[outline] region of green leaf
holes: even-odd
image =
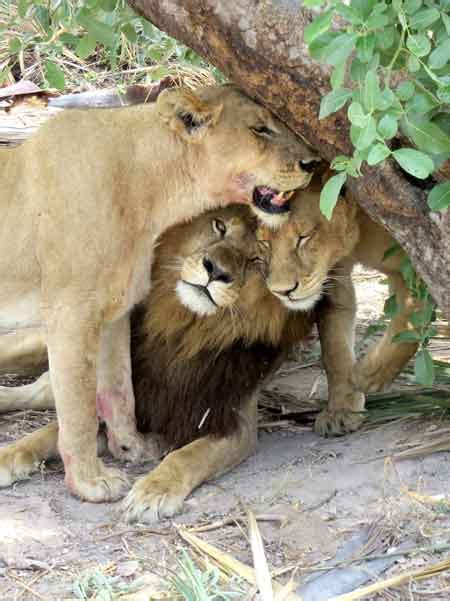
[[[30,0],[19,0],[18,4],[17,5],[17,11],[20,18],[25,18],[28,9],[30,5]]]
[[[345,182],[347,177],[347,173],[341,173],[330,178],[322,189],[320,197],[320,209],[327,219],[330,220],[335,206],[337,202],[341,189]]]
[[[384,306],[384,312],[387,317],[392,318],[398,313],[399,309],[396,296],[397,295],[393,294],[385,301]]]
[[[431,48],[431,43],[427,35],[423,34],[418,34],[416,35],[409,35],[407,39],[406,44],[407,48],[415,55],[419,57],[425,56],[430,52]]]
[[[384,261],[391,257],[396,255],[402,252],[402,247],[397,243],[395,243],[384,253],[382,261]]]
[[[394,102],[396,99],[394,94],[390,88],[385,88],[379,95],[376,101],[376,109],[383,111],[387,110]]]
[[[437,95],[440,101],[444,103],[450,104],[450,85],[445,85],[437,89]]]
[[[362,86],[367,70],[367,66],[356,58],[351,61],[350,68],[350,77],[352,81],[356,83],[360,86]]]
[[[428,27],[437,20],[439,19],[440,15],[439,11],[435,8],[425,8],[415,13],[410,19],[409,24],[410,28],[422,30]]]
[[[405,132],[419,149],[430,154],[442,154],[450,152],[450,137],[437,125],[426,118],[428,117],[410,115],[403,125]]]
[[[87,34],[80,39],[75,50],[76,54],[81,58],[84,59],[93,53],[96,47],[96,42],[95,38]]]
[[[397,120],[394,116],[388,113],[388,114],[384,115],[380,121],[377,128],[379,133],[383,139],[390,139],[396,135],[398,127]]]
[[[381,162],[387,158],[391,153],[390,149],[384,144],[378,143],[373,146],[370,151],[368,156],[367,163],[371,166],[375,165]]]
[[[427,349],[422,348],[417,354],[415,361],[415,375],[416,381],[420,384],[427,386],[431,386],[433,384],[435,375],[434,369],[434,365],[432,357]]]
[[[429,208],[433,211],[438,211],[443,210],[450,206],[450,182],[446,182],[435,186],[430,192],[427,199]]]
[[[303,5],[303,6],[307,8],[318,7],[325,3],[325,0],[304,0]]]
[[[417,332],[410,330],[406,330],[397,334],[392,338],[392,342],[401,343],[406,342],[404,343],[413,342],[420,342],[422,338],[420,334]]]
[[[59,90],[63,90],[65,86],[65,79],[64,72],[60,68],[60,67],[53,62],[48,59],[45,63],[45,76],[48,83],[49,87],[58,89]]]
[[[331,164],[331,169],[338,171],[343,171],[347,169],[347,166],[349,162],[349,157],[345,155],[337,155],[333,160]]]
[[[138,38],[138,36],[134,27],[131,23],[126,23],[126,24],[122,26],[121,30],[122,32],[127,38],[133,44],[137,42]]]
[[[346,61],[348,57],[355,47],[357,35],[352,33],[345,33],[337,36],[326,48],[323,55],[323,60],[328,64],[335,66]]]
[[[312,23],[305,28],[304,33],[304,40],[308,45],[316,38],[326,32],[327,32],[330,27],[332,20],[332,10],[328,10],[318,17],[314,19]]]
[[[78,23],[86,29],[91,37],[105,46],[110,47],[114,46],[117,40],[117,35],[114,29],[109,25],[97,20],[88,17],[83,13],[77,17]]]
[[[367,111],[371,112],[375,109],[378,97],[380,93],[379,84],[379,79],[377,74],[375,70],[371,70],[367,72],[365,79],[364,87],[362,91],[362,97],[363,103]]]
[[[411,98],[414,94],[415,88],[414,84],[410,81],[402,81],[396,89],[396,93],[397,97],[401,100],[406,101]]]
[[[99,8],[106,12],[113,12],[116,8],[118,4],[119,0],[97,0]]]
[[[421,114],[422,115],[427,113],[432,110],[437,106],[433,99],[431,98],[429,94],[421,93],[420,92],[415,94],[408,102],[406,106],[407,111],[413,113]]]
[[[16,54],[21,51],[22,47],[22,42],[20,38],[18,37],[14,37],[9,40],[8,47],[10,53],[12,54]]]
[[[387,50],[391,48],[394,43],[396,31],[395,31],[394,27],[387,27],[380,31],[376,32],[376,43],[378,47],[382,50]]]
[[[370,29],[381,29],[385,27],[386,25],[390,23],[390,18],[386,15],[381,14],[379,15],[374,15],[369,18],[367,22],[367,27]]]
[[[446,30],[447,34],[450,35],[450,16],[444,13],[441,13],[441,17]]]
[[[407,59],[406,65],[409,72],[414,73],[420,70],[421,65],[420,62],[414,55],[410,54]]]
[[[392,155],[401,167],[408,173],[419,179],[425,179],[434,171],[434,164],[430,157],[422,152],[408,148],[401,148],[392,152]]]
[[[336,66],[333,70],[330,77],[330,83],[333,90],[337,89],[341,87],[344,81],[346,69],[346,63],[342,63]]]
[[[354,125],[351,126],[350,130],[350,134],[351,140],[354,146],[359,150],[363,150],[369,146],[375,139],[377,134],[376,127],[376,122],[373,117],[369,117],[364,127],[360,128]]]
[[[374,34],[372,33],[358,39],[356,43],[357,55],[359,59],[364,63],[368,63],[372,58],[375,46],[376,39]]]
[[[407,14],[411,15],[415,13],[421,6],[422,4],[422,0],[406,0],[404,4],[404,7]]]
[[[347,112],[348,118],[350,122],[358,127],[364,127],[366,124],[369,117],[366,113],[365,115],[362,105],[358,102],[352,102],[349,107]]]
[[[334,90],[322,98],[320,108],[319,119],[322,119],[339,110],[347,101],[352,95],[352,91],[348,89],[342,88],[338,88],[340,89]]]
[[[450,59],[450,39],[447,39],[432,51],[428,59],[429,66],[433,69],[439,69],[445,66]]]

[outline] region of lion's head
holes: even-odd
[[[261,262],[261,249],[255,237],[255,221],[245,207],[230,207],[222,210],[210,212],[196,219],[195,223],[191,225],[191,235],[178,246],[178,256],[176,292],[179,299],[184,306],[197,315],[202,316],[213,315],[218,309],[233,306],[239,298],[241,289],[248,276],[250,271],[254,271]]]
[[[256,234],[257,220],[247,206],[231,205],[223,209],[208,211],[191,221],[169,228],[160,238],[152,270],[152,286],[143,328],[149,340],[164,340],[171,348],[171,356],[189,357],[207,348],[217,352],[238,340],[265,342],[274,345],[278,345],[289,311],[266,289],[265,276],[269,258],[266,248],[257,241]]]
[[[158,97],[158,112],[163,121],[184,140],[197,145],[201,162],[209,170],[210,193],[219,195],[233,202],[249,203],[262,220],[273,227],[277,227],[286,221],[289,213],[289,199],[295,189],[307,187],[317,163],[317,156],[306,143],[263,107],[232,85],[206,87],[191,91],[184,88],[174,88],[166,90]],[[219,182],[225,182],[225,190],[222,185],[217,189],[213,189]]]
[[[333,277],[339,277],[338,273],[334,274],[333,270],[339,261],[350,255],[358,240],[359,230],[356,214],[356,206],[351,200],[341,197],[336,206],[330,221],[321,213],[319,205],[319,192],[314,190],[298,193],[292,203],[291,217],[288,223],[275,232],[263,227],[259,231],[259,238],[270,250],[270,260],[266,282],[269,289],[288,309],[306,311],[311,309],[326,291]]]

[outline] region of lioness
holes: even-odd
[[[366,392],[377,391],[391,382],[417,350],[417,344],[408,342],[396,343],[391,340],[399,332],[412,327],[408,317],[418,306],[401,275],[400,266],[405,254],[399,252],[384,259],[385,254],[395,242],[388,232],[368,217],[348,195],[340,198],[329,222],[322,214],[319,205],[321,181],[314,181],[308,190],[298,193],[292,203],[291,217],[288,223],[275,232],[265,227],[260,228],[260,239],[271,248],[267,284],[272,293],[291,311],[308,311],[322,298],[317,315],[322,357],[328,380],[328,408],[319,415],[314,426],[321,435],[336,435],[355,430],[361,424]],[[368,351],[367,355],[355,364],[354,343],[356,305],[351,272],[356,262],[383,272],[388,277],[391,293],[396,293],[399,309],[378,343]]]
[[[314,155],[299,138],[264,109],[230,85],[190,91],[181,88],[163,91],[154,105],[84,111],[65,111],[41,127],[36,136],[13,150],[0,150],[0,205],[3,219],[0,240],[0,326],[18,328],[41,324],[46,328],[50,373],[59,421],[59,449],[65,466],[65,482],[72,493],[92,502],[115,500],[125,492],[128,481],[118,470],[106,468],[96,454],[97,409],[113,434],[112,454],[122,459],[137,459],[144,451],[144,441],[136,431],[129,351],[129,311],[148,293],[154,241],[163,230],[206,209],[232,202],[253,203],[261,216],[284,212],[284,193],[309,184]]]
[[[243,460],[254,450],[257,436],[256,417],[256,393],[261,382],[278,366],[293,343],[308,335],[313,322],[313,314],[291,313],[268,291],[264,281],[265,251],[257,244],[255,234],[256,222],[247,208],[235,206],[202,215],[190,223],[176,226],[164,233],[158,244],[152,269],[152,291],[132,319],[132,367],[136,404],[137,425],[141,432],[154,434],[145,440],[156,456],[166,449],[173,449],[155,470],[138,480],[126,500],[126,515],[129,520],[150,521],[173,514],[180,509],[186,496],[203,481],[224,472]],[[51,424],[0,450],[0,486],[7,486],[35,472],[43,460],[57,455],[57,423]],[[33,384],[17,388],[0,388],[0,410],[27,407],[51,407],[54,403],[48,373]],[[45,347],[45,337],[33,332],[29,341],[40,355]],[[0,345],[0,365],[5,349]],[[6,360],[13,365],[10,354]]]

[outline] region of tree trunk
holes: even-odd
[[[304,136],[323,158],[330,161],[338,154],[351,154],[352,149],[349,137],[349,125],[344,111],[318,121],[320,98],[329,91],[329,67],[312,60],[303,41],[303,31],[313,16],[298,0],[128,0],[134,8],[158,27],[198,52],[250,95],[263,103],[298,133]],[[427,210],[425,193],[419,181],[406,176],[392,161],[387,161],[382,167],[364,168],[364,176],[358,179],[349,178],[348,185],[363,208],[377,221],[387,228],[410,256],[417,270],[429,286],[435,299],[446,316],[450,316],[450,210],[445,213],[431,213]]]

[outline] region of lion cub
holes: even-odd
[[[0,150],[0,204],[3,224],[0,239],[0,325],[4,328],[19,328],[41,325],[46,329],[50,373],[59,422],[59,449],[64,462],[66,484],[72,493],[92,502],[110,501],[123,495],[129,483],[118,470],[106,468],[97,456],[97,411],[115,434],[110,450],[117,458],[135,460],[144,452],[144,443],[136,430],[129,350],[129,311],[149,292],[150,268],[155,240],[163,230],[204,210],[234,202],[251,203],[265,219],[283,216],[285,193],[309,184],[314,157],[306,145],[278,120],[231,85],[197,90],[169,89],[162,93],[154,105],[83,111],[65,111],[45,124],[33,138],[13,150]],[[113,421],[120,414],[120,425]]]
[[[320,211],[319,202],[321,183],[315,182],[305,191],[296,193],[289,222],[276,232],[262,226],[259,236],[270,248],[270,262],[267,278],[267,284],[272,293],[291,311],[310,311],[315,305],[324,365],[328,380],[329,397],[327,409],[317,417],[315,428],[321,435],[338,435],[357,429],[362,421],[361,412],[365,404],[365,393],[380,390],[391,382],[417,350],[416,343],[396,343],[391,340],[398,332],[412,327],[409,317],[417,305],[401,275],[400,266],[405,254],[399,253],[384,259],[385,253],[395,242],[386,230],[370,219],[348,195],[339,199],[329,222]],[[391,293],[396,293],[400,308],[380,340],[362,359],[355,363],[354,344],[356,304],[351,272],[357,262],[375,269],[388,276]]]

